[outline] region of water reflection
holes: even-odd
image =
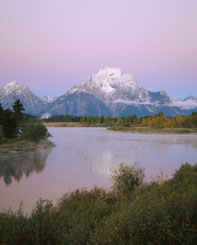
[[[110,188],[112,184],[110,176],[111,170],[122,162],[129,165],[135,163],[140,167],[145,168],[145,173],[148,178],[154,177],[160,174],[160,171],[169,176],[183,163],[187,161],[193,164],[197,161],[197,134],[193,135],[159,135],[133,134],[118,132],[114,132],[101,128],[49,128],[49,131],[53,136],[51,140],[57,145],[52,150],[45,150],[20,154],[0,155],[0,186],[0,194],[1,198],[0,205],[0,210],[11,207],[16,210],[21,200],[23,199],[25,211],[30,212],[36,202],[40,197],[49,199],[55,202],[65,193],[82,187],[91,188],[95,185]],[[21,181],[16,184],[16,180]],[[40,174],[32,174],[40,172]]]
[[[51,151],[51,149],[43,149],[41,150],[34,151],[30,152],[26,152],[13,154],[2,154],[0,157],[0,178],[2,177],[3,178],[6,185],[10,185],[12,183],[12,179],[14,179],[19,182],[23,176],[29,177],[33,172],[39,173],[39,172],[43,171],[46,165],[46,160],[48,156]]]
[[[118,132],[113,132],[102,129],[83,128],[85,129],[75,129],[69,130],[65,129],[61,129],[61,131],[56,130],[54,133],[54,138],[56,145],[61,146],[67,156],[76,162],[80,162],[89,167],[90,170],[108,178],[111,173],[111,170],[116,167],[122,162],[129,165],[136,165],[145,168],[147,178],[150,178],[159,175],[161,171],[170,176],[175,170],[179,168],[181,164],[187,161],[191,163],[196,162],[197,157],[196,153],[197,145],[197,135],[168,135],[150,134],[152,135],[144,134],[133,134]]]

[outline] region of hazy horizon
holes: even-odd
[[[171,97],[184,98],[190,95],[197,96],[197,30],[196,26],[197,20],[197,1],[193,0],[148,0],[86,0],[82,1],[74,0],[36,0],[32,1],[20,0],[0,0],[0,33],[1,37],[0,44],[0,65],[1,69],[0,78],[0,88],[9,82],[15,80],[27,86],[38,96],[61,96],[73,86],[81,84],[91,75],[97,73],[99,69],[105,66],[118,67],[124,72],[133,74],[135,81],[146,90],[155,91],[165,90]]]

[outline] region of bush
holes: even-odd
[[[126,190],[132,194],[132,200],[117,198],[117,192],[108,192],[102,188],[98,188],[77,190],[67,194],[60,199],[58,204],[55,207],[50,201],[44,200],[39,201],[32,212],[29,216],[23,214],[20,209],[16,212],[6,211],[0,212],[0,244],[58,244],[153,244],[196,244],[197,236],[197,164],[193,166],[186,163],[177,171],[172,179],[142,184],[135,188],[135,186],[142,182],[141,170],[121,164],[115,172],[117,176],[124,176],[123,180],[128,180],[126,173],[133,176],[136,171],[140,173],[140,181],[135,179],[134,190]],[[118,183],[123,183],[119,180]]]
[[[114,169],[112,172],[112,179],[114,182],[114,188],[121,194],[126,195],[128,194],[136,188],[134,187],[141,185],[145,176],[144,174],[144,170],[142,168],[138,168],[138,169],[134,166],[128,166],[121,163],[118,168]]]
[[[24,130],[24,138],[28,140],[35,141],[33,142],[38,142],[43,139],[47,139],[50,135],[48,132],[47,128],[41,123],[39,122],[35,122],[37,123],[29,123],[25,125]]]
[[[197,205],[197,164],[193,166],[185,163],[176,173],[172,179],[166,181],[143,184],[136,188],[132,193],[132,202],[127,200],[127,205],[123,206],[101,221],[98,225],[94,234],[98,245],[103,243],[101,242],[105,240],[105,244],[196,244],[197,238],[197,213],[196,209]]]

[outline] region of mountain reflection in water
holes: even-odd
[[[19,182],[23,176],[29,177],[33,172],[39,173],[39,172],[43,171],[46,165],[46,160],[48,156],[51,151],[51,149],[42,149],[42,150],[23,152],[24,153],[2,154],[0,157],[0,178],[2,177],[4,178],[4,182],[7,186],[11,184],[13,179],[14,179]]]

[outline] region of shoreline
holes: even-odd
[[[46,126],[44,127],[107,127],[107,125],[105,124],[87,124],[83,123],[85,124],[78,122],[44,122],[42,123]]]
[[[47,127],[91,127],[102,127],[108,129],[106,130],[133,133],[152,134],[190,134],[192,133],[197,134],[197,128],[152,128],[136,126],[125,127],[120,125],[120,126],[115,125],[111,126],[104,124],[82,124],[79,122],[44,122],[43,124]]]
[[[192,133],[197,134],[197,129],[191,128],[157,128],[139,127],[129,127],[115,126],[111,126],[113,127],[108,127],[107,130],[123,132],[134,133],[151,134],[190,134]]]
[[[23,152],[31,151],[39,149],[44,149],[52,147],[56,146],[55,145],[55,144],[48,140],[42,140],[38,143],[30,141],[24,140],[10,140],[2,144],[0,144],[0,154],[18,153]]]

